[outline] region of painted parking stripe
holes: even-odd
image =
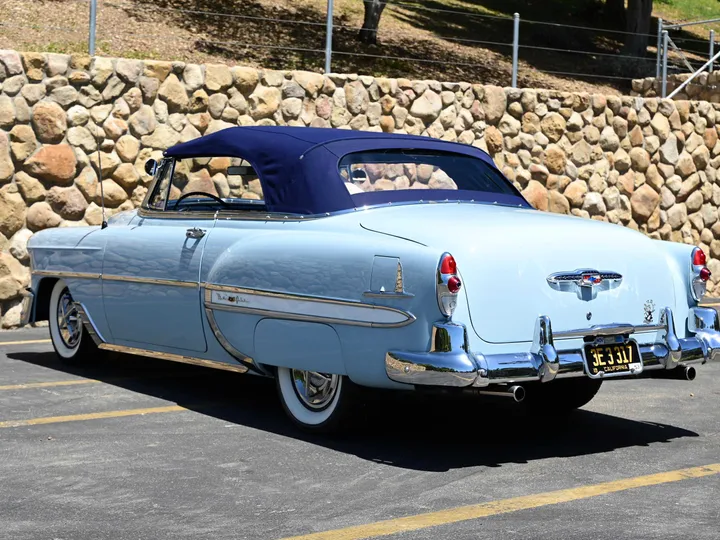
[[[35,340],[31,340],[9,341],[0,341],[0,346],[22,345],[29,344],[51,343],[51,339],[37,339]]]
[[[289,538],[283,540],[357,540],[389,535],[486,517],[583,499],[637,488],[657,485],[720,474],[720,463],[666,472],[555,491],[495,501],[384,521]]]
[[[16,390],[27,389],[42,388],[66,386],[87,384],[96,383],[101,383],[102,381],[91,379],[71,379],[73,380],[54,381],[31,383],[25,383],[0,386],[0,391],[7,390]]]
[[[0,428],[9,428],[27,426],[61,423],[90,420],[144,415],[184,411],[189,409],[176,405],[169,406],[112,411],[62,416],[33,418],[32,419],[4,421],[0,422]]]

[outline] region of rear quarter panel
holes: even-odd
[[[294,321],[254,314],[217,310],[215,316],[220,330],[234,347],[253,357],[260,364],[347,374],[355,383],[379,387],[400,386],[387,379],[384,367],[385,352],[394,349],[423,350],[429,346],[431,324],[440,317],[435,296],[435,272],[440,254],[420,244],[367,231],[358,226],[357,220],[334,216],[306,222],[253,222],[229,220],[217,223],[208,241],[201,269],[201,282],[316,298],[331,299],[356,304],[387,307],[411,313],[415,320],[401,327],[372,327],[325,321]],[[373,264],[376,257],[398,258],[402,265],[405,291],[414,296],[403,298],[371,298],[363,295],[372,287]]]

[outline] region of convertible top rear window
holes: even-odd
[[[345,156],[339,161],[339,170],[349,192],[353,195],[380,191],[416,190],[443,190],[513,195],[517,192],[502,175],[483,161],[472,156],[439,151],[393,149],[352,153]],[[460,199],[466,199],[467,193],[458,194]],[[418,200],[423,197],[418,193]]]

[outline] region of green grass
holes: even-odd
[[[31,42],[23,46],[23,50],[28,51],[53,53],[70,54],[78,53],[83,54],[87,54],[87,40],[81,41],[67,41],[57,42],[53,41],[47,42]]]
[[[717,0],[654,0],[654,15],[675,22],[680,22],[702,20],[707,19],[720,18],[720,2]],[[688,32],[696,34],[703,37],[707,37],[708,31],[712,28],[717,32],[720,28],[720,24],[714,22],[713,24],[693,26],[685,28]]]

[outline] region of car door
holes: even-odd
[[[106,315],[114,343],[141,348],[159,347],[201,352],[207,349],[202,320],[199,277],[203,249],[214,224],[215,211],[207,205],[174,206],[168,207],[166,200],[173,183],[172,162],[164,163],[154,189],[136,217],[125,226],[111,226],[106,229],[107,240],[103,264],[102,283]]]

